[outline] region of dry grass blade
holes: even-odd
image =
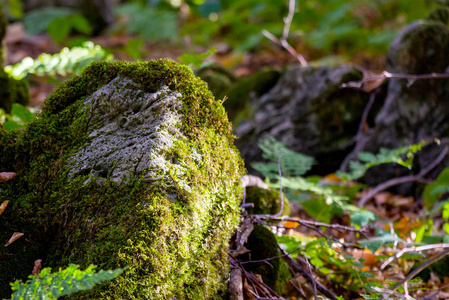
[[[3,213],[7,206],[9,202],[10,201],[6,200],[0,205],[0,215]]]
[[[14,233],[10,239],[5,245],[5,247],[6,247],[14,242],[19,238],[25,234],[18,232],[14,232]]]
[[[18,173],[12,172],[0,172],[0,183],[3,182],[13,179],[17,174]]]

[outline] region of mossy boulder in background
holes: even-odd
[[[233,73],[222,66],[218,65],[211,65],[198,70],[197,75],[202,79],[207,82],[209,88],[216,97],[218,99],[224,100],[223,104],[230,120],[236,127],[243,120],[251,117],[253,113],[252,108],[250,104],[252,99],[258,97],[268,92],[274,86],[281,75],[281,72],[270,68],[265,68],[248,76],[236,77]]]
[[[394,164],[384,165],[369,170],[365,175],[365,181],[370,185],[376,185],[389,179],[414,174],[429,166],[443,149],[445,145],[449,145],[449,78],[410,80],[398,78],[391,78],[388,83],[387,95],[384,104],[376,117],[374,127],[367,131],[365,135],[360,138],[360,151],[376,153],[382,148],[393,149],[425,141],[430,142],[437,138],[441,141],[440,145],[433,143],[423,149],[416,157],[413,170],[398,166]],[[447,8],[441,7],[430,14],[429,19],[414,22],[406,27],[393,42],[388,52],[388,71],[392,73],[407,74],[447,73],[449,69],[449,27],[447,26],[448,14]],[[419,194],[419,189],[415,191],[416,185],[405,184],[398,187],[395,192],[402,194]],[[429,174],[435,177],[444,167],[449,166],[449,158],[446,158]],[[352,153],[349,158],[354,159],[356,154]]]
[[[0,108],[2,108],[8,113],[11,111],[13,103],[17,103],[21,104],[25,106],[29,104],[29,94],[28,83],[24,80],[16,80],[9,76],[3,69],[3,65],[6,51],[4,50],[2,42],[4,38],[6,33],[7,21],[3,12],[2,4],[0,1]]]
[[[243,163],[233,143],[233,139],[224,109],[208,90],[206,85],[188,68],[166,59],[139,63],[94,63],[84,71],[83,75],[64,83],[46,100],[41,114],[22,131],[0,132],[0,171],[16,171],[18,177],[1,185],[0,200],[8,199],[10,204],[0,219],[0,240],[7,240],[14,231],[24,232],[24,236],[3,251],[10,258],[0,264],[0,298],[9,297],[9,282],[27,277],[32,270],[34,260],[43,259],[44,266],[63,267],[73,262],[84,267],[93,263],[102,269],[128,267],[120,277],[81,294],[75,294],[72,298],[103,299],[219,299],[225,290],[228,273],[227,249],[230,236],[238,224],[239,204],[242,195],[239,180],[243,173]]]
[[[274,215],[278,213],[281,207],[281,196],[280,191],[268,188],[269,189],[265,189],[257,186],[247,186],[246,189],[246,203],[253,203],[254,207],[246,208],[249,214],[269,214]],[[283,216],[287,216],[290,214],[289,203],[284,194],[284,201],[283,210],[281,214]]]
[[[267,228],[261,225],[255,225],[253,230],[249,236],[245,246],[250,252],[238,257],[242,262],[250,261],[262,260],[275,257],[280,256],[276,239],[273,233]],[[291,275],[285,262],[282,258],[278,258],[269,260],[269,263],[264,262],[246,263],[244,266],[246,271],[261,275],[264,283],[281,295],[282,295],[286,285],[287,280],[291,277]]]
[[[241,77],[231,84],[227,90],[223,91],[223,94],[219,95],[220,98],[227,97],[227,99],[224,103],[224,106],[228,114],[230,120],[233,122],[234,126],[238,126],[243,120],[253,117],[254,112],[252,109],[251,102],[254,99],[259,97],[264,94],[268,93],[275,85],[281,75],[281,72],[270,68],[265,68],[246,77]]]
[[[284,72],[273,88],[267,93],[255,98],[251,103],[254,113],[239,125],[235,130],[237,137],[236,144],[247,164],[254,161],[262,161],[262,151],[255,146],[262,140],[271,137],[285,144],[289,149],[312,156],[317,160],[318,164],[314,167],[313,172],[320,174],[329,174],[339,167],[344,158],[351,150],[354,145],[354,136],[357,132],[363,110],[368,100],[368,94],[361,91],[350,89],[342,89],[341,84],[350,81],[357,81],[362,79],[362,73],[351,66],[344,65],[339,67],[315,66],[306,67],[294,66]],[[317,169],[323,166],[325,169]]]

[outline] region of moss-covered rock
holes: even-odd
[[[247,208],[248,214],[269,214],[273,215],[278,213],[280,209],[281,200],[281,196],[278,190],[269,189],[265,189],[260,187],[254,186],[247,186],[246,189],[246,198],[245,202],[254,204],[254,208]],[[280,215],[287,216],[290,214],[289,203],[287,199],[284,194],[284,204],[282,214]]]
[[[24,236],[0,253],[13,256],[0,264],[0,297],[9,297],[9,282],[18,279],[25,279],[31,272],[34,260],[43,258],[44,266],[60,267],[74,262],[84,267],[93,263],[104,269],[129,267],[121,276],[73,298],[104,299],[220,299],[228,275],[227,242],[238,221],[238,205],[241,198],[240,178],[243,173],[243,163],[233,144],[233,137],[224,109],[208,90],[206,84],[194,75],[191,70],[170,60],[163,59],[139,63],[116,62],[112,63],[93,63],[82,75],[62,84],[45,102],[40,115],[22,131],[0,132],[0,171],[14,171],[18,173],[15,179],[2,184],[0,198],[11,200],[8,208],[0,219],[1,229],[0,240],[7,240],[14,231],[24,232]],[[152,134],[146,135],[150,127]]]
[[[343,65],[338,67],[316,66],[293,66],[283,73],[273,88],[261,96],[254,99],[251,104],[254,112],[250,117],[240,123],[235,129],[236,135],[240,138],[235,142],[247,164],[254,161],[262,161],[262,151],[256,145],[262,140],[272,136],[294,151],[313,156],[318,163],[311,172],[318,174],[328,174],[339,168],[341,163],[354,144],[354,136],[357,132],[363,110],[368,100],[368,94],[358,90],[341,88],[342,83],[361,80],[363,76],[360,71],[348,65]]]
[[[375,119],[375,126],[369,130],[359,140],[360,147],[357,151],[377,153],[382,148],[393,149],[425,141],[429,142],[438,138],[441,143],[433,143],[424,148],[415,158],[413,170],[406,169],[396,164],[382,165],[371,169],[365,174],[364,179],[367,184],[374,186],[393,178],[415,174],[428,167],[435,159],[446,145],[449,145],[449,79],[406,80],[401,78],[391,78],[388,83],[386,99],[384,104]],[[399,74],[416,74],[447,73],[449,65],[449,33],[449,28],[447,24],[446,8],[442,7],[430,15],[430,20],[421,20],[413,22],[403,29],[391,45],[387,56],[389,72]],[[419,197],[421,187],[413,183],[408,183],[395,187],[394,193]],[[441,170],[449,165],[449,158],[446,157],[438,166],[431,171],[428,175],[436,177]],[[355,159],[357,154],[353,153],[348,158]]]
[[[209,88],[214,95],[218,99],[222,99],[225,92],[233,82],[237,79],[235,75],[224,67],[217,64],[213,64],[199,69],[196,73],[199,77],[207,83]]]
[[[264,94],[269,92],[270,89],[275,86],[276,83],[281,75],[281,72],[270,68],[265,68],[249,76],[238,79],[226,90],[219,97],[224,97],[225,95],[229,98],[224,103],[225,108],[231,121],[236,127],[243,120],[249,117],[254,113],[251,109],[250,103],[252,98],[259,97]]]
[[[267,228],[261,225],[255,225],[253,230],[249,237],[245,247],[251,251],[247,254],[240,256],[241,261],[258,260],[262,260],[275,257],[280,256],[276,239],[273,233]],[[287,281],[291,276],[291,275],[285,262],[282,258],[276,258],[278,259],[269,260],[269,264],[265,262],[249,263],[244,265],[246,271],[261,275],[264,283],[281,295],[282,295]]]

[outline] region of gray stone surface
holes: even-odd
[[[87,125],[91,130],[90,136],[91,142],[73,156],[70,161],[74,165],[68,176],[90,173],[98,177],[108,177],[114,181],[120,181],[132,175],[137,176],[143,176],[142,180],[148,182],[158,180],[169,170],[169,166],[177,166],[165,156],[166,150],[171,148],[175,140],[183,138],[177,127],[182,122],[182,114],[178,111],[182,110],[181,94],[175,91],[171,91],[165,86],[155,93],[145,93],[131,79],[118,77],[84,100],[85,104],[90,106],[87,113],[89,122]],[[177,169],[182,172],[180,165]],[[145,172],[149,167],[151,171]]]
[[[442,145],[432,144],[425,148],[417,157],[413,172],[417,172],[431,163],[437,156],[443,145],[449,144],[449,79],[431,79],[419,80],[397,79],[393,78],[389,80],[386,100],[375,121],[375,126],[361,139],[360,150],[377,153],[381,147],[392,149],[425,141],[431,141],[436,138],[441,139]],[[449,29],[445,24],[433,21],[418,21],[407,26],[391,45],[388,54],[388,71],[392,73],[415,74],[444,73],[448,71],[449,63]],[[413,173],[405,168],[393,166],[381,166],[370,171],[365,178],[368,184],[374,185],[394,177]],[[411,186],[404,186],[397,192],[404,193],[411,193]],[[434,177],[449,161],[447,160],[433,172]],[[354,152],[349,157],[354,158]]]
[[[261,160],[261,152],[257,145],[260,140],[269,137],[274,137],[293,150],[306,154],[314,156],[320,165],[327,165],[335,170],[353,145],[354,139],[362,113],[368,99],[368,95],[357,90],[341,89],[341,84],[348,81],[359,80],[363,77],[359,71],[348,65],[333,68],[324,66],[316,67],[306,67],[296,66],[284,73],[275,86],[267,93],[258,98],[252,103],[255,113],[234,130],[238,138],[236,144],[246,162]]]

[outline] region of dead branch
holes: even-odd
[[[439,244],[423,245],[425,246],[411,247],[405,248],[400,251],[394,255],[392,256],[382,264],[380,269],[382,270],[395,259],[396,259],[400,258],[403,254],[413,252],[419,252],[434,249],[440,249],[449,248],[449,243],[437,243]]]
[[[284,216],[285,217],[276,217],[272,215],[252,215],[253,218],[260,219],[268,219],[278,221],[286,221],[295,222],[301,225],[305,226],[322,227],[328,228],[336,230],[340,232],[347,231],[352,232],[363,233],[368,231],[368,228],[365,228],[357,229],[353,227],[341,225],[339,224],[328,224],[320,222],[311,221],[292,218]]]
[[[409,273],[406,277],[394,285],[389,291],[389,292],[393,292],[402,285],[407,282],[418,274],[423,270],[434,263],[441,259],[445,256],[449,254],[449,249],[446,249],[446,250],[440,253],[434,257],[424,262],[415,269]],[[388,294],[383,296],[384,297],[380,300],[387,299],[389,295]]]
[[[360,142],[362,138],[363,134],[363,130],[365,125],[367,121],[368,116],[374,102],[379,89],[375,89],[375,90],[371,92],[369,101],[365,107],[362,116],[356,137],[355,145],[354,150],[354,156],[357,157],[357,156],[360,151],[361,146]],[[350,160],[350,156],[347,156],[340,166],[340,171],[345,171]]]
[[[383,71],[381,74],[367,77],[359,81],[353,81],[341,84],[341,88],[354,88],[358,89],[362,88],[363,84],[369,82],[382,80],[382,81],[388,78],[409,79],[409,86],[413,84],[415,80],[432,79],[445,79],[449,78],[449,73],[440,73],[418,74],[411,74],[395,73],[391,73],[387,71]]]
[[[287,17],[284,18],[284,25],[283,34],[281,38],[279,39],[267,30],[262,30],[262,34],[276,44],[284,48],[293,56],[299,61],[302,66],[307,66],[307,62],[303,55],[298,53],[287,41],[292,20],[294,15],[295,5],[295,0],[289,0],[289,9]]]
[[[285,250],[281,248],[278,249],[281,251],[281,254],[285,254],[284,258],[286,262],[290,269],[294,271],[294,274],[298,274],[302,276],[307,280],[312,283],[315,281],[316,285],[316,289],[325,296],[333,300],[338,300],[335,294],[313,278],[313,276],[306,271],[301,264],[300,264],[291,257],[291,255],[287,254]]]

